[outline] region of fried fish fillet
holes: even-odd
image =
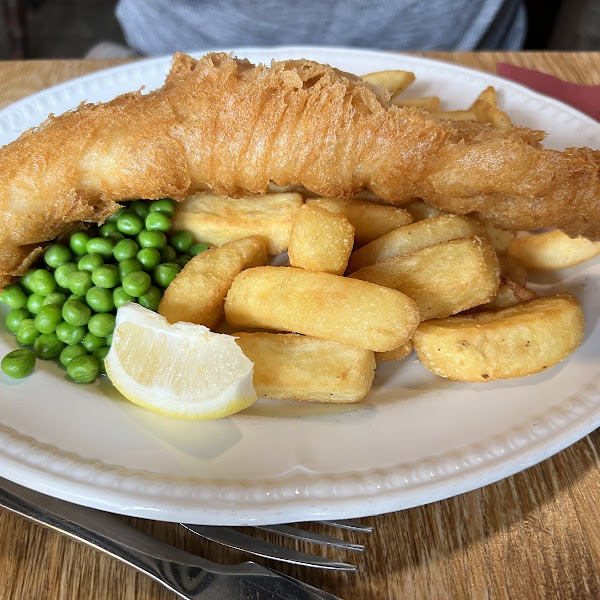
[[[163,87],[147,94],[129,93],[103,104],[83,104],[77,109],[50,119],[0,150],[0,288],[26,269],[40,251],[40,246],[81,221],[101,223],[118,208],[118,201],[139,198],[155,199],[170,196],[178,200],[205,188],[228,196],[265,192],[270,182],[280,186],[299,184],[320,195],[349,196],[368,188],[382,200],[399,205],[419,197],[447,212],[466,213],[476,211],[494,220],[500,227],[524,230],[548,226],[558,227],[570,235],[600,239],[600,152],[584,148],[557,152],[540,147],[543,133],[517,127],[502,133],[486,125],[441,122],[416,108],[391,106],[386,92],[361,81],[357,77],[311,61],[292,60],[257,66],[218,52],[197,60],[177,53]]]

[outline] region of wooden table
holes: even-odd
[[[542,599],[575,600],[600,598],[600,435],[597,431],[551,459],[503,481],[463,495],[422,507],[362,520],[373,525],[375,532],[367,541],[368,551],[362,556],[330,552],[330,556],[353,561],[359,566],[358,574],[341,574],[281,567],[284,571],[344,598],[411,600],[503,599],[524,600]],[[146,577],[112,559],[8,513],[0,511],[0,600],[171,600],[175,596]],[[484,53],[426,53],[425,55],[493,72],[499,60],[548,72],[577,83],[600,84],[600,53]],[[75,61],[0,62],[0,107],[45,87],[125,61]],[[238,562],[242,557],[193,538],[176,525],[132,519],[136,525],[169,542],[221,562]]]

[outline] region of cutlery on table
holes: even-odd
[[[109,513],[78,505],[37,492],[0,477],[0,506],[112,556],[148,575],[182,598],[189,600],[260,600],[335,600],[337,597],[277,571],[250,561],[234,565],[221,565],[163,542],[139,530]],[[205,538],[264,557],[307,566],[346,571],[357,570],[354,566],[290,549],[257,539],[229,528],[183,524],[187,529]],[[353,544],[286,525],[260,527],[281,535],[358,551],[365,549],[361,544]],[[369,527],[347,521],[326,521],[329,525],[366,532],[370,531]]]

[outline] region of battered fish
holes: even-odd
[[[348,196],[367,188],[384,201],[399,204],[421,197],[444,211],[459,213],[480,212],[504,228],[527,230],[549,226],[560,228],[570,235],[600,239],[600,152],[584,148],[557,152],[539,146],[544,134],[519,127],[502,133],[486,125],[442,123],[419,109],[391,107],[387,93],[361,81],[357,77],[311,61],[294,60],[256,66],[218,52],[196,60],[178,53],[163,87],[149,94],[129,93],[103,104],[85,104],[59,117],[53,117],[0,150],[0,288],[25,271],[39,253],[42,244],[82,221],[102,223],[124,199],[173,197],[178,200],[205,188],[231,196],[248,193],[264,193],[271,181],[280,186],[299,184],[320,195]]]

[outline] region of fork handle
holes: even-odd
[[[133,527],[109,513],[75,504],[45,495],[0,477],[0,507],[57,531],[107,554],[133,567],[149,576],[185,600],[257,599],[274,600],[334,600],[336,597],[292,578],[249,561],[238,565],[228,566],[217,564],[163,542]]]

